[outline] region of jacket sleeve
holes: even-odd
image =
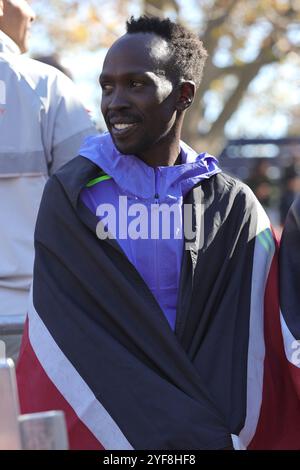
[[[69,78],[59,71],[55,71],[55,77],[49,80],[47,101],[44,112],[42,116],[43,126],[43,139],[47,155],[49,172],[50,175],[57,171],[62,165],[76,156],[83,139],[87,136],[95,133],[96,130],[87,112],[76,95],[78,94],[75,85]]]

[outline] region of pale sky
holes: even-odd
[[[289,116],[287,112],[287,106],[300,106],[300,56],[291,52],[285,64],[270,65],[263,67],[257,77],[253,80],[245,97],[238,110],[231,118],[226,125],[226,133],[229,138],[264,136],[279,137],[285,136],[289,125]],[[76,54],[61,52],[60,57],[63,65],[70,69],[78,89],[79,96],[86,107],[91,110],[94,120],[100,125],[104,126],[99,107],[100,103],[100,88],[98,84],[98,78],[106,51],[101,49],[97,52],[81,51],[76,50]],[[246,49],[241,52],[241,59],[246,60],[252,60],[256,53],[258,44],[268,31],[268,26],[262,22],[249,36]],[[202,18],[198,0],[179,0],[178,2],[182,7],[182,15],[190,26],[192,28],[200,24]],[[205,113],[206,125],[217,116],[222,108],[222,96],[212,92],[205,95]],[[30,53],[52,53],[52,46],[42,34],[37,22],[33,30]],[[218,65],[223,66],[230,64],[230,59],[228,39],[224,38],[218,52],[214,58]],[[139,0],[134,0],[130,3],[131,7],[130,14],[139,15]],[[300,28],[290,31],[292,35],[300,42]],[[51,9],[51,4],[39,0],[40,7],[47,10]],[[233,82],[229,76],[227,81],[229,92]],[[268,110],[268,117],[266,118],[266,110]]]

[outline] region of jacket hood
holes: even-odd
[[[178,198],[179,194],[183,196],[196,184],[202,180],[207,179],[217,173],[221,172],[216,158],[206,153],[198,154],[182,141],[180,143],[182,164],[173,166],[162,166],[155,168],[150,167],[137,157],[133,155],[125,155],[119,152],[115,146],[109,133],[88,137],[84,142],[79,152],[80,155],[88,159],[94,163],[113,179],[120,188],[126,193],[142,199],[147,199],[152,198],[157,191],[156,184],[157,176],[159,173],[159,192],[160,200]]]

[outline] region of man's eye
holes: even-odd
[[[102,91],[108,93],[112,91],[113,87],[112,85],[108,84],[101,84]]]
[[[132,81],[131,84],[132,87],[136,88],[138,87],[142,87],[143,85],[143,83],[138,81]]]

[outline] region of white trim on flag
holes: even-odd
[[[281,327],[284,345],[285,352],[287,360],[295,366],[299,368],[300,368],[300,341],[299,339],[297,340],[290,331],[281,312],[280,313],[280,317]]]
[[[33,304],[32,289],[31,290],[28,313],[29,321],[29,337],[31,345],[46,374],[66,400],[80,419],[107,450],[132,450],[132,447],[116,423],[96,397],[92,391],[60,349],[37,313]]]
[[[270,222],[264,211],[257,201],[257,226],[253,262],[249,331],[248,355],[247,368],[247,396],[246,417],[244,426],[238,437],[233,440],[235,449],[245,450],[250,443],[255,433],[259,418],[262,401],[264,369],[265,350],[264,331],[264,307],[265,289],[267,280],[275,250],[275,247],[270,228]]]

